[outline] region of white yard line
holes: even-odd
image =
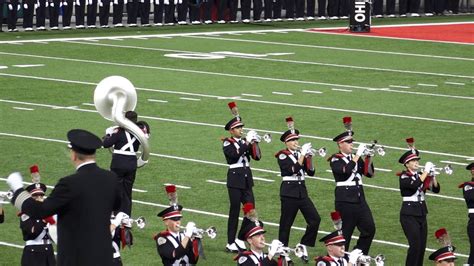
[[[275,78],[242,75],[213,72],[179,69],[160,67],[137,65],[133,65],[121,63],[107,62],[76,59],[56,57],[20,54],[0,52],[0,54],[5,54],[14,56],[18,56],[38,58],[57,60],[76,62],[88,63],[105,65],[109,65],[140,68],[149,69],[155,69],[167,71],[180,72],[211,75],[220,76],[249,79],[271,81],[283,82],[301,84],[316,85],[335,86],[347,88],[353,88],[371,90],[375,90],[399,93],[403,93],[433,96],[453,98],[466,99],[474,100],[474,97],[459,96],[453,95],[447,95],[430,93],[418,92],[412,92],[392,90],[384,88],[383,89],[377,88],[372,88],[361,86],[348,85],[327,83],[321,82],[310,81],[294,80]],[[0,73],[0,75],[7,75],[16,76],[13,74]],[[17,77],[22,76],[20,75],[16,75]]]
[[[465,84],[466,83],[454,82],[450,82],[446,81],[445,84],[454,85],[464,86]]]
[[[253,97],[264,97],[262,95],[252,94],[243,93],[240,95],[244,96]]]
[[[319,91],[309,90],[302,90],[302,92],[316,94],[321,94],[324,92]]]
[[[147,100],[150,102],[155,102],[164,103],[168,103],[168,101],[164,100],[150,99]]]
[[[162,185],[166,186],[173,185],[177,187],[177,188],[190,189],[192,188],[188,186],[173,184],[169,183],[165,183]]]
[[[352,90],[346,89],[331,88],[331,90],[336,91],[348,92],[352,92]]]
[[[377,168],[376,168],[374,169],[379,171],[386,172],[392,172],[392,170],[391,169]]]
[[[275,180],[271,179],[264,178],[253,176],[253,179],[262,181],[267,182],[275,182]]]
[[[184,97],[180,97],[180,99],[184,100],[193,101],[201,101],[201,99],[195,98]]]
[[[396,88],[409,89],[410,87],[409,86],[395,85],[389,85],[389,87]]]
[[[44,64],[26,64],[24,65],[13,65],[14,67],[23,68],[37,67],[44,66]]]
[[[30,108],[16,107],[12,107],[13,109],[22,110],[28,111],[32,111],[35,110]]]
[[[450,161],[442,160],[439,162],[450,164],[458,165],[462,166],[466,166],[469,164],[465,163],[462,163]]]
[[[434,84],[429,84],[421,83],[416,84],[419,86],[430,87],[438,87],[438,85]]]
[[[89,106],[96,106],[92,103],[82,103],[82,105]]]
[[[226,185],[228,183],[221,181],[209,180],[205,180],[207,181],[205,182],[218,184],[222,185]]]
[[[174,159],[178,160],[211,165],[219,166],[224,167],[228,167],[228,165],[224,163],[215,162],[177,156],[161,154],[153,153],[149,155],[163,158]],[[28,136],[16,134],[4,133],[0,132],[0,136],[7,136],[14,137],[31,139],[49,141],[64,143],[68,143],[67,141],[37,137],[32,136]],[[399,193],[399,189],[395,188],[379,186],[376,185],[364,184],[365,187],[371,187],[369,188],[379,189],[397,192]],[[464,201],[464,198],[454,197],[450,196],[428,193],[425,195],[436,197],[456,200],[460,201]],[[268,173],[278,174],[281,172],[275,170],[265,169],[252,167],[253,172],[254,171]],[[309,176],[305,178],[335,183],[334,182],[333,178],[314,177]],[[326,170],[326,172],[331,172],[331,170]]]
[[[272,94],[280,95],[284,95],[289,96],[293,95],[293,93],[283,92],[272,92]]]

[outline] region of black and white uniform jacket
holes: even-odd
[[[399,175],[400,190],[402,197],[402,205],[400,213],[401,215],[420,216],[425,216],[428,212],[427,206],[425,202],[425,194],[427,190],[431,190],[434,193],[440,193],[440,187],[439,182],[437,187],[433,187],[432,176],[427,176],[423,183],[420,178],[421,173],[414,173],[410,171],[404,171],[396,175]]]
[[[258,161],[261,157],[260,149],[257,143],[248,144],[245,140],[240,139],[232,137],[230,138],[225,138],[223,141],[223,150],[226,160],[229,165],[227,176],[227,187],[231,188],[244,189],[248,189],[254,186],[252,173],[250,167],[250,162],[251,158]]]
[[[345,266],[349,265],[348,258],[348,257],[346,254],[345,256],[341,258],[337,258],[329,255],[325,256],[319,256],[315,258],[316,264],[316,266]]]
[[[367,156],[364,160],[360,157],[357,163],[352,160],[353,154],[345,155],[342,153],[337,153],[328,158],[336,184],[335,193],[335,201],[339,202],[360,203],[365,202],[365,193],[364,195],[362,176],[371,177],[374,175],[374,167],[372,161],[372,157]]]
[[[233,260],[237,261],[237,265],[248,266],[275,266],[279,265],[277,261],[273,260],[270,260],[266,254],[262,252],[261,254],[258,254],[252,251],[246,251],[239,253]]]
[[[122,128],[118,128],[118,131],[111,135],[104,136],[103,144],[104,148],[108,148],[113,146],[113,153],[111,165],[111,168],[128,169],[132,170],[137,168],[137,161],[136,152],[138,151],[140,144],[139,140],[134,135],[130,133],[126,130]]]
[[[181,240],[185,237],[184,233],[180,232],[176,234],[172,233],[169,231],[164,231],[156,235],[155,238],[157,246],[158,253],[162,259],[162,263],[166,266],[191,265],[195,265],[198,261],[199,257],[198,248],[198,240],[190,240],[187,246],[183,247],[181,244]]]
[[[305,175],[314,176],[315,172],[315,169],[312,163],[311,157],[305,157],[302,165],[299,164],[298,161],[299,156],[302,156],[300,152],[294,152],[294,153],[287,149],[284,149],[275,154],[279,165],[282,178],[282,182],[280,188],[280,196],[287,197],[303,199],[308,197],[307,189],[305,183]]]
[[[460,186],[458,187],[463,189],[463,194],[468,210],[468,215],[470,218],[474,218],[474,182],[472,181],[470,182],[465,182],[459,185]]]
[[[22,231],[23,236],[23,240],[26,241],[25,246],[34,245],[52,245],[52,240],[47,227],[48,223],[56,224],[54,218],[50,217],[43,219],[34,219],[30,218],[27,214],[20,214],[20,227]]]

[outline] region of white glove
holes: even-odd
[[[113,3],[114,5],[118,5],[119,4],[118,0],[114,0]]]
[[[252,130],[248,132],[246,136],[246,140],[248,143],[252,143],[251,142],[256,140],[257,138],[257,132],[253,130]]]
[[[362,143],[358,146],[358,148],[356,154],[358,156],[362,156],[364,152],[366,149],[366,145]]]
[[[129,217],[126,213],[120,212],[119,212],[111,222],[111,223],[117,227],[122,223],[122,220],[130,218]]]
[[[305,143],[301,148],[301,154],[304,156],[308,155],[310,152],[311,154],[312,144],[310,143]]]
[[[426,162],[425,166],[424,167],[424,172],[428,172],[429,173],[433,171],[435,166],[434,165],[432,162]]]
[[[102,1],[98,1],[99,7],[103,7],[103,2]]]
[[[273,240],[269,248],[268,255],[271,257],[275,256],[276,253],[277,255],[279,248],[280,250],[282,246],[283,248],[283,243],[278,240]]]
[[[186,237],[191,238],[193,234],[193,233],[196,229],[196,226],[194,222],[188,222],[186,226],[186,228],[184,234]]]
[[[350,251],[349,258],[349,263],[353,263],[351,264],[356,265],[358,259],[362,254],[363,256],[362,250],[358,249],[356,249],[351,252]]]
[[[117,126],[111,126],[113,127],[108,127],[105,131],[106,135],[111,135],[115,133],[117,128]]]
[[[28,9],[28,4],[24,3],[23,6],[24,9]]]
[[[8,8],[11,12],[13,9],[13,5],[12,4],[8,4]]]
[[[21,188],[23,188],[23,180],[21,174],[18,172],[14,172],[8,176],[7,183],[12,191],[14,192]]]
[[[63,4],[63,6],[68,6],[68,5],[67,1],[62,2]]]

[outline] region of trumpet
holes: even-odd
[[[443,172],[448,175],[452,175],[454,171],[451,165],[449,164],[445,165],[447,166],[441,167],[434,167],[430,172],[429,174],[434,176],[440,174],[442,172]],[[421,165],[420,169],[422,172],[424,171],[424,167],[422,166]]]
[[[254,134],[254,138],[255,142],[260,143],[262,140],[263,139],[265,143],[271,143],[272,141],[272,137],[270,133],[266,133],[262,136],[259,135],[256,131],[252,130],[249,131],[245,133],[244,131],[244,133],[246,137],[248,133]],[[250,133],[253,132],[255,133]]]
[[[207,235],[209,238],[214,239],[217,235],[217,231],[215,227],[213,226],[208,227],[210,228],[204,229],[196,228],[193,232],[192,236],[196,238],[203,238],[204,235]],[[187,228],[186,227],[179,225],[180,230],[184,230],[183,231]]]
[[[309,150],[310,151],[306,154],[304,155],[309,155],[313,156],[317,154],[321,157],[325,157],[327,153],[327,151],[326,147],[322,147],[317,150],[311,147]],[[301,152],[301,146],[297,146],[297,150]]]
[[[297,245],[295,248],[293,248],[282,246],[278,249],[277,253],[278,253],[282,256],[289,256],[290,253],[293,253],[296,257],[300,258],[304,256],[304,250],[302,246]],[[270,247],[271,247],[271,244],[264,242],[264,245]]]
[[[128,226],[128,227],[132,227],[131,226],[134,222],[139,229],[143,229],[146,225],[146,219],[142,216],[141,216],[136,219],[128,218],[126,218],[122,220],[122,224],[124,224]]]
[[[13,192],[12,191],[8,191],[6,192],[0,191],[0,204],[6,204],[10,203],[9,200],[11,200],[13,196]]]
[[[366,255],[361,255],[357,260],[358,263],[362,264],[364,263],[369,264],[372,262],[374,262],[377,266],[381,266],[384,265],[385,257],[383,254],[379,254],[374,257],[373,257]],[[350,252],[344,252],[345,254],[350,255]]]
[[[377,140],[373,140],[371,144],[366,147],[363,154],[365,156],[374,156],[376,153],[381,156],[384,156],[386,152],[384,146],[376,144],[379,142]]]

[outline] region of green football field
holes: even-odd
[[[235,100],[247,128],[256,129],[260,134],[271,133],[272,143],[261,143],[262,161],[252,163],[255,180],[254,192],[260,219],[265,222],[267,243],[277,237],[280,210],[278,166],[274,154],[285,146],[278,139],[286,128],[285,117],[292,116],[302,135],[300,143],[312,142],[314,148],[327,147],[327,157],[315,157],[316,175],[305,183],[322,220],[317,239],[334,230],[329,214],[334,208],[334,181],[326,158],[338,150],[332,138],[343,131],[342,116],[352,116],[356,142],[370,143],[374,139],[386,147],[386,156],[375,156],[376,177],[364,180],[366,196],[373,213],[377,230],[371,250],[372,256],[381,253],[387,257],[386,265],[403,265],[408,244],[399,222],[401,200],[396,173],[404,169],[397,160],[406,149],[405,137],[414,137],[424,163],[430,161],[441,167],[451,163],[454,175],[440,174],[441,194],[427,196],[429,232],[425,263],[430,266],[428,255],[440,246],[434,238],[434,231],[445,226],[453,240],[460,263],[466,262],[469,251],[467,232],[467,210],[458,184],[469,180],[471,174],[463,168],[474,159],[474,47],[470,45],[321,34],[304,31],[316,27],[346,26],[347,22],[322,22],[195,26],[136,29],[122,29],[6,34],[0,34],[0,191],[7,191],[5,179],[11,172],[20,171],[29,182],[29,166],[38,163],[44,184],[53,186],[60,178],[73,172],[66,145],[66,132],[74,128],[83,128],[102,136],[111,123],[98,114],[93,104],[93,95],[96,84],[106,76],[119,75],[127,78],[137,87],[139,119],[147,121],[151,127],[151,156],[149,164],[138,170],[134,194],[133,217],[144,216],[148,223],[144,230],[134,229],[134,246],[121,251],[124,265],[161,265],[152,236],[165,228],[156,215],[169,203],[163,185],[170,183],[178,185],[179,203],[185,206],[183,222],[193,221],[201,228],[215,226],[218,231],[217,239],[203,239],[207,260],[200,259],[200,265],[233,265],[232,254],[225,252],[228,199],[225,183],[227,171],[220,138],[228,135],[223,127],[232,117],[226,103]],[[20,263],[23,242],[16,210],[8,204],[5,223],[0,225],[0,265],[16,265]],[[375,20],[373,24],[426,23],[472,21],[474,16]],[[300,241],[305,225],[300,213],[291,234],[291,247]],[[98,165],[109,168],[111,154],[107,149],[98,152]],[[310,257],[325,254],[325,247],[318,242],[310,251]]]

